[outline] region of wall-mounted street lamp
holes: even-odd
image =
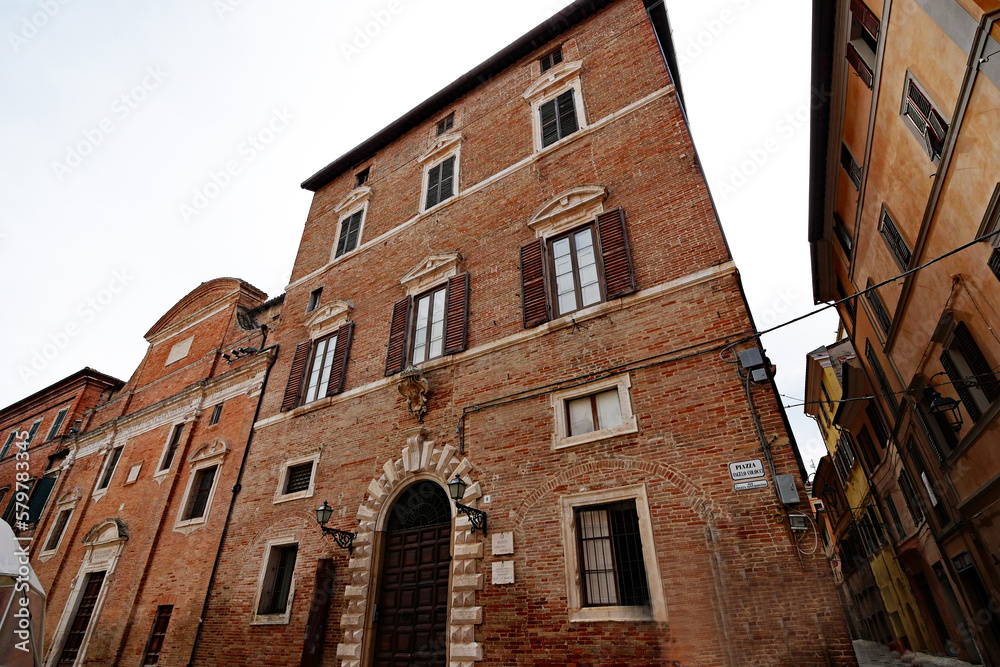
[[[456,474],[455,478],[448,483],[449,493],[456,506],[458,512],[462,513],[468,516],[472,525],[472,531],[473,535],[477,529],[481,529],[485,537],[487,534],[487,516],[485,512],[480,510],[463,505],[459,502],[464,496],[468,485]]]
[[[959,400],[944,396],[935,391],[933,392],[929,410],[933,414],[939,414],[943,415],[950,426],[957,434],[961,429],[963,421],[959,408],[960,404]]]
[[[323,534],[333,537],[339,546],[346,549],[353,555],[353,541],[357,534],[356,533],[344,531],[326,526],[332,516],[333,510],[325,500],[323,505],[316,510],[317,520],[321,527]]]

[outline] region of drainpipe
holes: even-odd
[[[238,473],[236,482],[232,490],[231,499],[210,578],[206,591],[205,601],[199,618],[196,633],[187,667],[194,667],[194,659],[200,639],[214,583],[219,567],[223,548],[231,521],[237,496],[241,490],[241,482],[245,469],[255,430],[254,426],[258,418],[271,371],[278,355],[279,345],[274,345],[270,348],[264,348],[267,335],[267,328],[265,324],[261,327],[263,335],[259,354],[273,350],[273,355],[269,363],[262,383],[257,405]]]

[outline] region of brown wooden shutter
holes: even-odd
[[[636,288],[625,226],[623,209],[619,207],[598,216],[597,223],[608,301],[636,292]]]
[[[869,33],[877,40],[879,34],[880,22],[873,12],[860,0],[851,0],[850,6],[850,10]]]
[[[465,272],[449,279],[447,286],[446,317],[445,326],[445,341],[443,354],[448,355],[464,351],[467,347],[468,322],[469,310],[469,291],[470,287],[469,273]]]
[[[406,357],[406,341],[409,324],[409,317],[412,304],[412,297],[408,296],[395,304],[393,308],[386,364],[385,375],[390,376],[402,371],[405,365]]]
[[[545,278],[545,256],[544,239],[537,239],[520,248],[523,318],[524,328],[531,328],[548,321],[550,317]]]
[[[954,334],[955,341],[957,342],[962,354],[974,376],[973,380],[977,382],[989,401],[994,402],[998,396],[998,383],[991,366],[987,361],[964,322],[959,323],[956,328]]]
[[[326,396],[330,396],[342,392],[344,388],[347,367],[353,335],[354,322],[349,322],[340,327],[336,335],[337,339]]]
[[[967,411],[972,421],[977,422],[983,414],[953,359],[949,350],[944,350],[940,357],[940,361]]]
[[[312,344],[312,340],[297,344],[295,351],[288,382],[280,411],[287,411],[293,409],[297,406],[300,397],[302,380]]]

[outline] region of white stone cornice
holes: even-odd
[[[531,103],[535,102],[544,97],[551,91],[561,86],[571,79],[579,76],[582,66],[582,61],[568,61],[555,65],[544,73],[530,85],[523,95],[524,99]]]
[[[400,279],[400,283],[406,288],[408,295],[414,296],[423,292],[432,286],[457,274],[459,263],[463,260],[461,255],[458,251],[431,255],[409,271]]]
[[[445,157],[459,148],[464,138],[460,131],[439,136],[431,147],[417,158],[418,162],[426,166],[439,160]]]
[[[608,196],[607,190],[604,186],[594,185],[586,185],[570,188],[539,209],[527,224],[535,233],[537,238],[553,236],[592,220],[604,211],[604,203]]]
[[[304,324],[309,331],[310,339],[316,340],[332,332],[347,322],[354,307],[351,302],[340,300],[335,300],[319,307],[315,310],[305,319]]]
[[[360,186],[351,191],[347,196],[334,206],[334,211],[338,216],[360,206],[367,202],[371,195],[371,189],[367,186]]]

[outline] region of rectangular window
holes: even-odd
[[[109,453],[107,462],[99,484],[96,490],[102,490],[108,488],[121,455],[123,447],[121,446],[113,449]]]
[[[365,184],[369,179],[371,167],[369,166],[364,169],[360,172],[356,174],[355,181],[355,188],[359,187]]]
[[[563,62],[563,55],[560,47],[546,55],[540,59],[541,71],[543,73],[557,64]]]
[[[871,344],[867,339],[865,355],[870,364],[884,398],[892,410],[893,414],[897,414],[899,410],[899,403]]]
[[[566,401],[567,416],[569,427],[570,435],[578,435],[620,426],[623,422],[618,388]]]
[[[162,471],[167,470],[172,466],[172,461],[179,446],[184,426],[183,424],[176,424],[171,433],[170,439],[161,464],[159,470]]]
[[[876,290],[872,288],[872,282],[869,278],[865,294],[868,301],[875,315],[877,322],[884,333],[888,334],[892,324],[892,320]]]
[[[827,405],[831,410],[833,406],[833,401],[831,396],[825,384],[821,382],[820,387]]]
[[[594,244],[594,226],[589,225],[555,239],[551,243],[552,274],[555,278],[555,301],[557,308],[557,315],[563,315],[602,301],[602,290],[597,255]]]
[[[310,293],[309,299],[306,312],[308,313],[313,311],[319,306],[322,291],[322,287],[320,287]]]
[[[10,432],[0,453],[0,459],[3,459],[7,454],[11,446],[17,437],[18,433],[17,429]]]
[[[867,426],[863,426],[858,435],[857,440],[861,454],[870,472],[874,470],[878,465],[880,460],[868,430]]]
[[[579,543],[583,606],[648,606],[650,599],[635,501],[630,500],[601,506],[578,508],[576,512],[577,532]]]
[[[46,441],[52,440],[57,434],[68,412],[69,408],[68,407],[62,409],[57,415],[55,420],[46,438]]]
[[[269,553],[258,610],[258,614],[263,615],[283,614],[286,612],[297,554],[298,544],[272,546]]]
[[[940,355],[940,361],[972,422],[978,422],[990,406],[1000,395],[1000,385],[993,371],[993,366],[985,357],[965,323],[961,322],[956,325],[951,341]]]
[[[860,165],[855,159],[846,144],[842,144],[841,159],[841,165],[847,173],[856,190],[860,188],[862,173],[862,169]]]
[[[363,208],[348,216],[341,220],[340,225],[340,229],[335,258],[343,255],[356,249],[359,245],[360,233],[365,209]]]
[[[437,129],[436,134],[439,136],[445,133],[451,129],[454,125],[454,112],[453,112],[437,123]]]
[[[286,473],[286,480],[284,494],[289,494],[309,490],[311,483],[314,464],[311,460],[310,462],[289,466]]]
[[[868,403],[865,408],[865,412],[874,432],[876,445],[879,450],[884,449],[888,442],[888,433],[881,415],[878,409],[874,404]]]
[[[209,422],[209,426],[215,425],[219,422],[221,415],[223,407],[223,402],[214,406]]]
[[[575,133],[579,128],[576,112],[574,94],[574,90],[570,89],[551,100],[539,106],[541,126],[542,144],[543,148],[555,143],[561,139]]]
[[[934,484],[924,463],[923,459],[918,450],[915,440],[911,437],[908,442],[907,447],[908,453],[918,476],[923,485],[932,509],[939,523],[940,528],[947,525],[950,519],[944,505],[939,498],[934,488]]]
[[[893,522],[893,526],[897,536],[897,540],[901,540],[905,535],[902,524],[893,500],[891,496],[887,495],[885,498],[885,503],[892,521]]]
[[[873,72],[875,64],[877,48],[877,40],[879,32],[879,19],[859,0],[852,0],[850,4],[851,18],[850,40],[847,46],[847,59],[849,63],[868,88],[873,88]]]
[[[43,420],[39,419],[32,424],[29,430],[28,435],[26,439],[26,447],[30,445],[33,440]]]
[[[852,245],[853,241],[852,236],[846,225],[840,216],[834,211],[834,232],[848,260],[852,258]]]
[[[911,251],[902,237],[895,224],[889,215],[888,211],[883,208],[879,229],[880,233],[900,268],[906,271],[911,259]]]
[[[212,466],[200,469],[196,472],[182,518],[185,521],[204,517],[219,466]]]
[[[429,169],[427,173],[427,189],[425,210],[452,197],[454,193],[454,177],[456,156],[452,155],[440,163]]]
[[[159,605],[157,609],[156,613],[144,654],[142,665],[144,667],[158,664],[160,655],[168,626],[172,613],[173,605]]]
[[[843,305],[852,321],[855,317],[854,299],[848,299],[848,293],[838,278],[836,287],[838,296],[838,300],[842,301]]]
[[[992,252],[987,264],[988,267],[995,277],[1000,278],[1000,248],[995,248]]]
[[[418,297],[415,304],[416,312],[413,334],[413,346],[411,358],[414,364],[442,356],[443,352],[446,294],[446,287],[435,290]]]
[[[935,159],[940,156],[948,129],[948,124],[944,119],[943,115],[938,111],[924,92],[908,74],[904,93],[903,114],[912,125],[916,132],[923,140],[924,148],[931,160]]]
[[[308,403],[326,396],[329,385],[331,370],[333,365],[338,335],[331,335],[317,341],[314,346],[312,362],[309,368],[308,382],[307,382],[304,402]]]
[[[105,571],[89,573],[86,577],[86,581],[73,619],[69,625],[57,663],[58,667],[76,665],[77,658],[96,606],[106,573]]]
[[[28,513],[27,524],[32,525],[37,524],[57,479],[58,472],[46,475],[40,478],[34,488],[34,491],[28,503]]]
[[[72,508],[61,510],[57,516],[54,525],[50,532],[44,548],[45,551],[53,551],[57,549],[72,513]]]
[[[903,494],[905,502],[912,519],[915,526],[920,524],[923,520],[924,516],[923,509],[907,471],[905,469],[900,471],[898,482],[900,488]]]

